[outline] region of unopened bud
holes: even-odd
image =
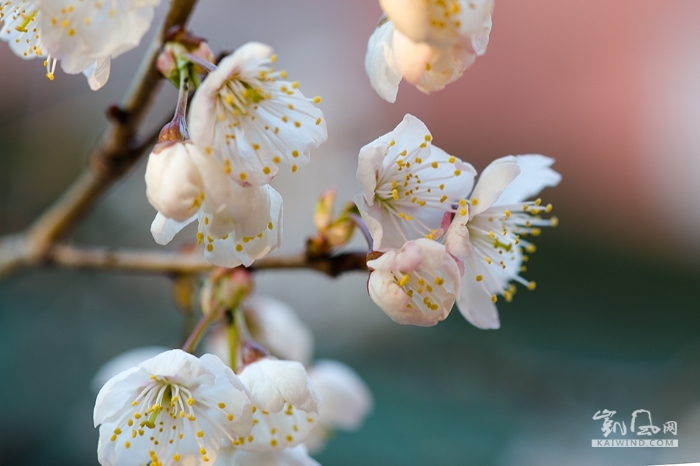
[[[233,310],[240,306],[244,299],[252,293],[253,289],[253,282],[251,274],[243,268],[227,269],[220,268],[214,270],[205,282],[200,295],[200,302],[203,313],[207,314],[222,307]]]
[[[179,73],[175,56],[170,48],[166,48],[158,55],[156,67],[165,78],[175,83],[179,82]]]
[[[316,229],[321,233],[325,232],[331,225],[333,218],[333,207],[336,195],[336,189],[330,188],[322,193],[318,199],[315,206],[313,219]]]

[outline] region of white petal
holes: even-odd
[[[402,77],[398,69],[394,55],[392,44],[393,28],[391,21],[387,21],[376,29],[369,38],[367,52],[365,58],[365,70],[369,78],[371,86],[377,93],[381,97],[391,103],[395,102],[398,91],[398,87]]]
[[[480,176],[478,181],[471,196],[471,205],[469,215],[471,219],[493,205],[498,199],[508,185],[512,181],[521,173],[516,158],[512,156],[508,156],[497,159],[486,167]]]
[[[159,212],[154,219],[151,226],[151,232],[154,239],[158,244],[164,245],[168,244],[179,231],[196,219],[196,215],[182,222],[178,222],[166,217]]]
[[[171,348],[156,346],[149,346],[130,350],[120,354],[106,362],[93,377],[91,384],[92,389],[97,393],[104,386],[109,379],[122,372],[135,367],[146,360],[154,357],[170,349]]]
[[[46,56],[46,49],[43,44],[41,34],[33,32],[38,27],[42,14],[35,2],[19,0],[15,0],[9,2],[5,1],[0,7],[0,11],[4,15],[0,21],[0,40],[7,42],[11,50],[18,56],[26,60],[38,57],[42,57]],[[28,21],[26,25],[24,23]]]
[[[219,458],[214,466],[320,466],[319,463],[309,456],[303,444],[277,451],[262,452],[241,450],[240,448],[232,447],[220,451]]]
[[[318,412],[318,397],[309,380],[303,365],[297,362],[278,360],[271,358],[264,358],[244,367],[239,376],[244,385],[248,388],[254,405],[259,409],[271,412],[279,412],[284,408],[286,403],[290,403],[294,406],[307,411]]]
[[[309,375],[321,400],[321,410],[318,422],[330,427],[346,430],[354,430],[359,429],[364,420],[373,408],[373,398],[368,386],[353,369],[341,362],[332,360],[318,360],[309,370]]]
[[[515,158],[520,169],[520,174],[512,180],[504,190],[495,204],[501,205],[505,205],[522,202],[537,195],[543,188],[557,186],[561,180],[561,175],[549,167],[555,162],[552,158],[537,154],[515,156]]]
[[[216,230],[209,229],[206,235],[208,244],[205,248],[205,258],[216,265],[229,268],[241,265],[249,266],[256,260],[264,256],[280,246],[282,233],[282,198],[280,194],[268,185],[261,187],[240,188],[235,193],[242,194],[255,190],[259,192],[244,203],[239,198],[235,205],[242,209],[237,216],[231,216],[227,227]],[[213,220],[207,225],[200,219],[200,230],[220,225],[218,218],[223,217],[223,213],[216,216],[208,216]],[[204,217],[204,212],[200,212],[200,217]]]
[[[251,298],[244,306],[246,318],[252,320],[253,337],[275,355],[281,358],[300,362],[305,365],[310,363],[313,352],[314,341],[312,332],[288,304],[267,296],[258,295]]]
[[[406,325],[421,325],[424,321],[426,325],[434,325],[433,319],[425,319],[421,313],[416,320],[415,311],[407,307],[410,301],[409,297],[403,289],[395,283],[393,273],[376,270],[370,273],[368,284],[368,288],[371,299],[393,320],[398,323]]]
[[[423,92],[428,93],[441,90],[447,85],[457,80],[470,65],[474,63],[476,55],[463,47],[461,43],[440,47],[432,46],[425,43],[416,43],[396,30],[393,41],[397,65],[404,78]]]
[[[465,216],[459,212],[455,214],[455,216],[445,234],[443,238],[443,243],[451,255],[463,261],[471,255],[472,251],[472,246],[470,241],[467,223],[469,220],[468,210]]]
[[[183,222],[196,214],[200,207],[205,190],[204,185],[200,171],[194,159],[198,150],[194,145],[188,142],[184,143],[166,143],[165,149],[162,145],[157,145],[149,156],[145,176],[147,189],[146,194],[150,204],[164,216],[179,222]]]
[[[137,46],[150,25],[154,14],[154,7],[158,2],[133,2],[129,0],[117,0],[107,3],[95,0],[87,0],[76,4],[71,0],[53,0],[41,3],[42,12],[40,27],[42,38],[51,57],[61,60],[62,69],[67,73],[74,74],[82,72],[91,66],[94,62],[115,57]]]
[[[110,73],[110,68],[111,62],[110,58],[105,58],[96,62],[88,68],[82,71],[87,80],[91,90],[95,91],[104,86],[108,80]]]
[[[497,329],[501,326],[496,306],[493,302],[491,296],[482,284],[476,281],[476,275],[472,269],[467,266],[461,281],[461,293],[460,297],[457,301],[457,306],[464,317],[471,323],[477,327],[484,329]]]

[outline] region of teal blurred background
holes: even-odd
[[[381,12],[375,1],[220,2],[203,0],[192,21],[193,32],[210,38],[214,51],[231,50],[250,39],[269,43],[306,95],[322,95],[330,140],[312,155],[312,164],[295,175],[281,174],[273,183],[285,198],[284,252],[298,251],[312,230],[311,219],[314,198],[327,187],[336,186],[343,201],[358,191],[354,177],[358,148],[394,127],[408,111],[422,119],[432,131],[435,144],[483,169],[492,159],[512,153],[540,152],[556,158],[563,184],[542,194],[545,202],[553,202],[561,227],[543,232],[525,275],[539,284],[535,293],[521,289],[512,304],[500,304],[502,329],[484,332],[470,326],[457,312],[433,329],[405,327],[393,323],[368,299],[362,273],[333,280],[308,272],[260,273],[258,290],[291,303],[316,333],[316,355],[350,363],[367,382],[375,395],[375,410],[358,433],[340,433],[317,458],[323,465],[638,465],[700,461],[700,184],[695,181],[700,172],[700,4],[691,0],[622,2],[589,1],[497,0],[490,49],[457,82],[428,97],[403,84],[393,106],[372,93],[362,68],[366,42]],[[92,426],[91,377],[104,362],[127,349],[149,345],[178,346],[184,320],[173,304],[169,278],[124,273],[47,269],[23,269],[0,283],[0,367],[4,420],[0,429],[0,464],[47,465],[95,465],[97,432]],[[41,63],[19,61],[0,43],[0,234],[21,230],[66,188],[83,166],[87,150],[105,127],[104,108],[122,96],[144,47],[116,59],[109,84],[93,94],[81,77],[58,74],[55,82],[45,80]],[[98,203],[71,239],[80,244],[156,248],[148,231],[154,212],[145,199],[142,162]],[[594,413],[604,409],[617,410],[614,420],[629,422],[633,410],[649,409],[656,425],[677,420],[679,448],[591,448],[591,439],[603,437]],[[153,125],[169,112],[176,92],[164,88],[152,113]],[[193,235],[182,234],[178,244],[189,242]]]

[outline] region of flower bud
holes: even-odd
[[[204,186],[200,172],[192,157],[192,153],[199,150],[189,141],[181,142],[166,141],[157,145],[149,156],[145,177],[147,188],[147,197],[150,204],[166,217],[182,223],[196,213],[204,197]]]
[[[313,219],[316,229],[320,232],[324,232],[330,227],[333,216],[333,207],[337,190],[334,188],[330,188],[323,192],[316,202]]]
[[[251,274],[245,268],[240,268],[228,269],[220,268],[214,270],[206,280],[200,295],[200,302],[203,314],[208,314],[222,307],[233,310],[240,306],[244,299],[252,293],[253,289],[253,283]]]

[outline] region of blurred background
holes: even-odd
[[[191,22],[192,31],[207,38],[216,52],[234,49],[250,39],[268,43],[307,96],[321,95],[330,137],[303,171],[280,174],[273,184],[285,199],[283,254],[300,250],[312,227],[313,200],[326,188],[336,186],[342,202],[358,191],[355,175],[358,148],[394,128],[406,112],[418,116],[430,128],[436,145],[482,169],[493,159],[510,154],[541,153],[554,157],[564,182],[541,196],[554,205],[561,227],[543,232],[525,278],[538,281],[537,292],[520,291],[512,304],[499,304],[502,329],[480,332],[455,312],[442,324],[428,329],[395,325],[367,297],[363,273],[332,280],[313,273],[261,272],[257,290],[291,303],[316,334],[316,356],[339,359],[354,367],[374,391],[376,408],[358,433],[340,433],[317,458],[323,465],[637,465],[700,461],[700,143],[700,3],[694,0],[615,2],[600,0],[497,0],[488,52],[448,88],[429,97],[402,83],[396,104],[385,103],[371,90],[363,68],[366,43],[381,13],[376,1],[303,0],[201,1]],[[0,392],[4,418],[0,428],[0,464],[95,466],[97,433],[92,424],[91,377],[104,362],[127,349],[149,345],[178,346],[183,320],[173,305],[169,278],[134,274],[41,268],[24,270],[0,281]],[[20,231],[69,185],[85,164],[85,154],[107,125],[103,110],[122,96],[144,50],[143,46],[113,61],[111,81],[99,92],[90,92],[83,77],[61,74],[49,82],[39,61],[21,61],[0,43],[0,234]],[[157,248],[148,231],[155,212],[145,200],[144,160],[97,204],[72,237],[79,244]],[[649,409],[656,425],[677,420],[679,448],[591,448],[591,439],[602,438],[601,422],[591,418],[602,409],[616,410],[615,420],[628,422],[634,409]],[[164,87],[152,112],[153,125],[171,111],[176,91]],[[185,233],[176,239],[182,244],[193,238]]]

